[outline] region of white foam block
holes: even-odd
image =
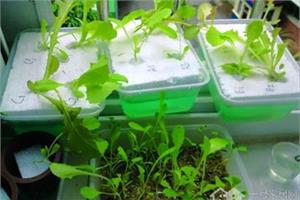
[[[0,194],[0,199],[3,200],[10,200],[9,196],[8,195],[5,190],[1,187]]]
[[[224,48],[212,47],[207,41],[205,44],[212,62],[214,70],[218,79],[222,90],[224,95],[231,98],[240,99],[244,99],[265,97],[288,96],[295,96],[300,93],[300,71],[297,65],[295,67],[293,60],[291,60],[286,52],[281,60],[279,64],[282,63],[285,65],[284,71],[286,72],[286,81],[282,82],[269,81],[265,75],[260,74],[256,74],[250,77],[240,80],[224,72],[220,66],[226,63],[233,63],[238,62],[239,56],[243,50],[243,46],[237,42],[235,43],[236,47],[235,52],[230,51]],[[232,25],[228,24],[215,24],[217,29],[222,32],[233,29],[239,32],[239,35],[243,36],[246,29],[246,24],[236,24]],[[244,60],[251,64],[258,64],[248,58]],[[205,38],[205,32],[202,37]]]
[[[15,153],[15,158],[22,178],[30,178],[39,175],[47,170],[50,164],[50,162],[44,158],[42,154],[41,153],[41,147],[38,145],[36,145]]]
[[[149,37],[142,47],[139,56],[140,62],[134,62],[132,48],[132,40],[127,38],[123,30],[121,28],[118,32],[118,38],[111,42],[109,47],[112,60],[112,70],[127,77],[128,79],[128,84],[124,84],[125,88],[140,88],[142,89],[177,85],[184,83],[194,83],[198,81],[201,74],[200,65],[197,57],[192,50],[188,51],[182,60],[177,60],[173,58],[167,58],[167,53],[182,50],[181,48],[185,47],[188,43],[180,36],[181,43],[180,45],[179,39],[171,39],[166,36],[156,32]],[[132,37],[134,26],[140,22],[137,20],[136,22],[129,24],[125,27]]]
[[[33,93],[28,89],[26,84],[29,79],[33,81],[42,79],[45,70],[47,59],[47,51],[38,51],[36,47],[37,43],[40,39],[40,33],[36,32],[25,32],[20,37],[12,64],[12,67],[8,79],[1,106],[1,111],[9,113],[15,113],[16,115],[24,112],[31,113],[35,113],[43,115],[48,114],[57,113],[56,109],[44,99]],[[66,47],[77,40],[71,35],[67,35],[59,39],[58,47],[65,50],[69,55],[69,61],[65,63],[61,63],[58,71],[54,74],[53,79],[62,83],[68,82],[80,76],[85,71],[88,69],[91,62],[95,62],[97,58],[97,50],[96,45],[87,47],[83,47],[72,49]],[[78,106],[84,109],[97,109],[99,105],[91,105],[84,99],[79,99],[75,98],[67,87],[61,87],[59,90],[64,98],[70,106]]]

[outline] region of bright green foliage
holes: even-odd
[[[138,55],[140,52],[144,43],[145,43],[150,35],[157,30],[164,34],[172,39],[178,38],[177,30],[173,28],[170,24],[184,26],[184,35],[186,39],[194,39],[199,33],[200,29],[202,26],[201,24],[193,25],[184,21],[195,16],[197,13],[196,9],[192,6],[187,4],[181,5],[175,10],[173,10],[174,2],[173,0],[165,0],[167,1],[155,0],[155,8],[147,11],[140,9],[131,12],[121,20],[114,19],[110,19],[110,21],[116,24],[118,29],[122,28],[126,35],[129,40],[132,40],[132,50],[135,62],[138,60]],[[170,58],[174,58],[180,60],[182,59],[187,51],[187,48],[184,47],[184,50],[180,50],[179,53],[166,54]],[[138,19],[139,19],[138,23],[135,27],[134,31],[131,36],[126,30],[125,25]],[[211,12],[211,9],[207,10],[209,4],[201,8],[199,12],[206,12],[202,14],[201,22],[203,22],[206,18]],[[179,43],[181,40],[179,37]]]
[[[183,52],[175,53],[167,53],[168,58],[173,58],[178,60],[182,60],[187,52],[191,49],[190,48],[189,46],[185,46],[182,51]]]
[[[227,147],[229,143],[228,140],[220,138],[213,138],[209,140],[210,144],[210,149],[208,155],[212,154],[216,152],[226,148]]]
[[[57,89],[58,88],[64,85],[53,80],[40,80],[35,82],[29,81],[27,83],[28,88],[36,93],[42,93]]]
[[[123,160],[126,162],[128,162],[128,157],[126,153],[122,147],[120,145],[118,148],[118,154],[121,158]]]
[[[100,192],[95,189],[91,187],[85,186],[86,187],[82,187],[80,190],[80,194],[85,198],[90,200],[91,198],[91,200],[96,198],[96,197],[100,196],[101,192]]]
[[[159,30],[163,33],[169,37],[173,39],[176,39],[177,37],[177,33],[174,29],[167,25],[162,24],[158,26]]]
[[[67,53],[62,49],[57,49],[56,53],[55,51],[55,56],[56,56],[58,61],[60,62],[64,62],[63,63],[68,61],[69,59],[69,57]]]
[[[83,167],[81,166],[73,166],[65,164],[57,163],[51,163],[50,168],[51,172],[55,175],[61,178],[62,179],[70,179],[74,177],[75,176],[79,176],[88,175],[91,173],[90,169],[81,168]]]
[[[198,26],[189,26],[191,27],[187,27],[184,31],[184,37],[187,39],[192,39],[196,37],[199,33],[200,29]]]
[[[224,71],[225,72],[231,75],[241,75],[243,77],[248,77],[252,75],[253,71],[253,70],[252,66],[248,65],[244,63],[226,63],[221,66]]]
[[[46,50],[48,49],[48,41],[47,30],[48,22],[44,19],[42,19],[41,22],[40,26],[42,27],[40,28],[41,34],[41,41],[39,41],[38,46],[39,49]]]
[[[100,103],[104,101],[114,90],[118,90],[121,86],[121,82],[127,81],[126,77],[122,76],[118,74],[110,74],[108,66],[108,61],[106,57],[102,55],[99,59],[97,63],[91,63],[90,68],[77,79],[73,80],[73,81],[70,85],[74,95],[80,98],[84,96],[82,92],[80,91],[80,87],[86,87],[86,96],[87,100],[91,103]]]
[[[73,7],[75,4],[75,0],[68,0],[64,1],[60,0],[56,0],[56,2],[59,6],[60,8],[58,12],[58,14],[55,18],[54,22],[50,31],[50,43],[48,48],[48,52],[46,70],[43,79],[49,79],[58,68],[59,65],[58,60],[54,55],[54,51],[58,42],[58,36],[60,29],[62,25],[65,21],[69,12]],[[45,33],[45,23],[43,23],[42,26],[41,31]]]
[[[105,153],[108,148],[109,144],[106,140],[102,139],[99,139],[95,141],[98,151],[99,152],[101,156],[105,156]]]
[[[250,23],[249,23],[246,28],[247,43],[250,43],[258,39],[260,36],[263,30],[263,22],[261,21],[254,21]]]
[[[82,122],[82,125],[86,128],[91,131],[92,130],[98,129],[100,127],[100,123],[98,119],[93,117],[89,117],[91,118],[84,118]]]
[[[196,14],[196,8],[192,7],[194,6],[188,5],[184,5],[182,6],[176,11],[175,15],[176,15],[181,18],[184,19],[189,19],[195,16]]]
[[[121,132],[120,128],[115,122],[108,133],[99,133],[98,137],[94,139],[98,152],[99,168],[95,168],[86,166],[74,166],[63,164],[52,163],[50,168],[53,173],[61,178],[69,178],[77,176],[86,175],[101,178],[101,185],[98,189],[83,187],[81,190],[81,195],[86,198],[94,198],[100,195],[114,199],[125,199],[129,197],[133,191],[128,189],[133,187],[137,189],[135,194],[136,199],[143,199],[151,196],[155,198],[157,194],[163,195],[164,198],[189,199],[204,199],[207,192],[211,192],[219,188],[230,189],[236,187],[240,182],[239,178],[230,176],[226,177],[215,177],[208,179],[206,175],[207,162],[213,155],[227,150],[229,156],[234,149],[240,150],[232,142],[213,133],[203,133],[203,142],[195,141],[194,146],[187,145],[190,148],[198,148],[201,156],[189,155],[196,161],[193,163],[180,163],[178,159],[180,154],[186,147],[184,142],[186,141],[185,128],[179,125],[174,126],[169,132],[165,124],[165,105],[163,101],[164,96],[163,94],[160,109],[153,123],[145,125],[133,122],[128,123],[129,128]],[[133,144],[128,148],[119,145],[123,143],[124,137],[129,137]],[[149,190],[153,186],[158,193]],[[200,131],[206,131],[203,127]],[[101,138],[109,137],[105,140]]]
[[[228,42],[232,48],[235,48],[235,42],[239,42],[244,45],[244,49],[242,53],[239,58],[238,57],[239,62],[233,63],[226,63],[221,66],[224,71],[229,74],[244,77],[248,77],[254,74],[254,72],[261,72],[267,75],[269,79],[274,81],[278,81],[283,79],[285,75],[285,71],[277,72],[285,66],[283,65],[279,65],[281,59],[285,52],[286,44],[277,44],[277,38],[281,28],[274,28],[270,34],[265,30],[265,26],[269,26],[266,21],[258,20],[254,20],[247,25],[245,32],[246,39],[244,40],[240,37],[236,31],[232,30],[227,31],[222,33],[223,32],[218,31],[216,27],[211,26],[206,33],[206,39],[209,44],[214,47],[224,45]],[[258,66],[253,66],[253,64],[246,63],[245,59],[248,54],[253,59],[259,62]]]

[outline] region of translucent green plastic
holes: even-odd
[[[287,115],[294,109],[297,107],[297,102],[287,103],[274,103],[254,104],[232,105],[227,102],[220,96],[214,83],[211,81],[209,85],[210,92],[214,100],[215,104],[220,116],[222,117],[224,121],[249,121],[270,120],[274,120],[283,118]]]
[[[127,116],[131,118],[136,118],[143,117],[154,116],[155,113],[159,111],[160,105],[160,92],[156,92],[152,93],[144,93],[132,95],[132,96],[128,95],[124,95],[120,94],[121,103],[124,111]],[[167,106],[166,113],[172,113],[188,111],[190,109],[191,109],[198,94],[201,87],[197,88],[185,89],[165,91],[165,98],[164,102]]]

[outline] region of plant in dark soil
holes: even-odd
[[[206,127],[199,125],[198,134],[202,134],[202,140],[198,141],[190,140],[186,135],[188,133],[184,126],[178,125],[174,126],[170,129],[165,123],[165,105],[161,99],[160,111],[156,116],[154,122],[144,125],[133,122],[128,123],[129,128],[125,129],[114,123],[107,132],[103,132],[99,131],[94,141],[98,151],[98,157],[97,166],[89,165],[90,166],[83,165],[75,166],[64,164],[52,163],[50,167],[52,173],[61,178],[72,178],[76,176],[89,176],[99,178],[99,185],[96,187],[90,187],[86,186],[80,189],[80,194],[85,198],[90,199],[94,199],[101,196],[101,199],[196,199],[208,199],[210,194],[218,188],[222,188],[228,191],[240,184],[240,178],[229,175],[226,169],[227,161],[234,151],[242,151],[246,148],[234,145],[231,140],[220,137],[216,131],[208,131]]]

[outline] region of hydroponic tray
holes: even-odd
[[[27,87],[27,81],[30,80],[34,81],[42,79],[47,60],[47,51],[38,50],[37,44],[41,37],[39,31],[40,30],[27,30],[20,33],[15,40],[9,59],[7,66],[3,70],[2,74],[1,91],[2,97],[0,101],[1,105],[2,118],[13,121],[34,121],[63,119],[62,117],[54,107],[41,97],[31,92]],[[64,34],[64,36],[59,38],[59,42],[58,47],[65,50],[69,55],[69,60],[65,63],[61,63],[58,71],[53,75],[53,79],[57,81],[57,82],[66,83],[76,78],[89,67],[90,63],[96,61],[97,57],[97,46],[86,46],[78,48],[69,48],[78,36],[74,33],[65,35],[68,32],[72,30],[68,29],[63,29],[60,35]],[[66,87],[61,87],[59,90],[69,106],[82,107],[81,116],[97,116],[104,107],[104,105],[94,105],[90,104],[84,99],[79,99],[73,96],[70,90]]]
[[[132,42],[126,35],[121,28],[118,32],[118,37],[110,43],[109,48],[111,59],[111,71],[124,75],[128,78],[128,82],[119,92],[123,109],[126,115],[130,117],[139,117],[152,116],[159,108],[160,91],[165,93],[165,102],[167,106],[167,113],[186,111],[191,108],[200,89],[210,80],[207,72],[198,58],[192,47],[182,36],[178,30],[178,39],[171,39],[158,32],[153,33],[144,43],[137,61],[134,60],[131,50]],[[167,57],[167,53],[173,53],[183,48],[188,45],[190,49],[186,54],[182,60]],[[133,33],[135,24],[139,24],[139,20],[129,24],[125,28],[130,36]]]
[[[220,65],[227,63],[234,63],[238,58],[235,54],[242,52],[243,48],[241,44],[237,43],[235,45],[236,48],[230,50],[219,47],[213,47],[209,45],[205,38],[205,31],[199,37],[201,42],[201,46],[205,56],[207,64],[212,76],[213,81],[209,85],[210,90],[221,116],[226,120],[258,120],[282,118],[288,114],[292,109],[296,108],[300,98],[300,69],[296,62],[288,50],[286,50],[280,63],[285,64],[286,80],[282,81],[271,81],[266,77],[260,74],[256,74],[252,76],[242,79],[239,77],[235,77],[224,72]],[[247,24],[251,22],[250,20],[215,20],[215,27],[222,32],[232,29],[238,32],[242,38]],[[277,43],[282,43],[280,37],[277,38]],[[248,59],[249,62],[255,65],[255,62]],[[271,31],[271,27],[268,27],[267,31]]]

